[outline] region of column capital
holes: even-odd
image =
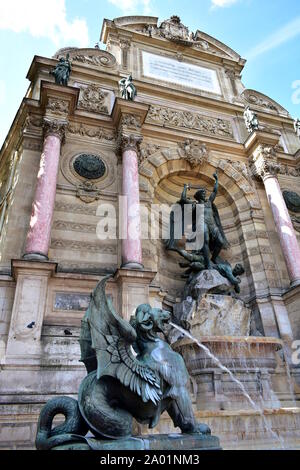
[[[280,165],[276,153],[276,147],[279,143],[280,137],[278,134],[265,130],[261,131],[259,130],[251,133],[247,139],[244,145],[248,155],[251,171],[254,177],[264,180],[267,177],[272,176],[276,176],[280,169]]]
[[[141,135],[133,134],[125,134],[121,131],[118,135],[117,142],[117,147],[118,153],[122,154],[124,151],[128,150],[132,150],[136,152],[138,155],[140,148],[140,146],[142,142],[143,138]]]
[[[264,180],[266,178],[271,176],[276,177],[280,170],[280,165],[277,157],[275,148],[271,145],[267,144],[260,144],[255,150],[250,160],[250,169],[254,177]]]
[[[67,120],[62,121],[58,120],[51,120],[47,118],[44,118],[43,122],[44,138],[45,138],[49,136],[56,136],[61,140],[59,141],[63,142],[65,138],[65,133],[68,122]]]
[[[117,97],[113,110],[112,115],[113,122],[117,131],[118,136],[117,141],[117,148],[118,154],[129,149],[139,152],[139,147],[142,141],[142,126],[146,117],[149,107],[150,106],[138,102],[125,100]]]

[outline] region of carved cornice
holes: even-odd
[[[266,178],[272,176],[276,176],[280,171],[280,165],[277,158],[276,153],[275,147],[267,144],[262,144],[258,146],[253,155],[250,164],[250,169],[254,177],[264,180]]]
[[[43,124],[44,134],[44,138],[45,138],[49,136],[57,136],[63,144],[65,138],[65,134],[68,122],[66,121],[50,120],[46,118],[45,117]]]

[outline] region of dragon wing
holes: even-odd
[[[133,353],[132,346],[136,339],[136,331],[128,322],[120,317],[116,312],[111,301],[105,294],[105,286],[111,274],[101,280],[94,290],[91,296],[91,300],[83,322],[83,334],[80,335],[86,339],[90,333],[90,340],[89,361],[91,349],[95,352],[97,363],[97,379],[106,375],[116,378],[126,387],[130,388],[131,391],[138,394],[144,402],[152,401],[156,405],[160,401],[162,394],[160,387],[160,379],[157,373],[137,359]],[[81,361],[85,362],[84,356]]]

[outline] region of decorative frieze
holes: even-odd
[[[67,128],[67,132],[73,135],[77,135],[83,137],[87,137],[101,141],[112,141],[115,139],[115,135],[114,131],[106,129],[99,127],[89,126],[82,123],[78,124],[72,123],[70,123]]]
[[[194,129],[199,131],[203,134],[218,137],[234,139],[233,129],[230,121],[220,118],[208,117],[201,114],[188,111],[182,111],[156,105],[151,105],[145,123],[154,123],[161,126]]]
[[[84,241],[80,242],[80,241],[69,240],[53,239],[51,241],[51,249],[62,249],[87,252],[94,253],[110,254],[115,255],[117,250],[115,245],[108,246],[101,243],[92,243]]]
[[[279,174],[282,175],[290,176],[295,177],[299,177],[300,175],[300,168],[289,167],[288,165],[280,163],[279,166],[280,164]]]
[[[61,220],[55,220],[53,224],[53,230],[70,231],[88,233],[96,233],[96,224],[88,224],[73,222]]]
[[[93,207],[91,208],[81,204],[71,204],[59,201],[57,201],[55,205],[55,211],[60,212],[70,213],[81,214],[96,216],[97,207]]]

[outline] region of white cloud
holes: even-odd
[[[123,14],[132,14],[132,13],[136,14],[139,7],[143,7],[143,14],[150,14],[151,12],[151,0],[108,0],[109,2],[110,3],[122,10]]]
[[[279,29],[274,33],[269,36],[263,41],[250,50],[245,56],[248,59],[253,59],[262,54],[271,50],[292,39],[300,34],[300,17],[297,17]]]
[[[0,29],[11,30],[17,33],[23,32],[27,32],[36,37],[46,37],[53,41],[56,46],[75,44],[82,47],[88,45],[88,29],[85,19],[76,18],[70,22],[67,20],[65,0],[11,0],[5,1],[1,0],[0,7]]]
[[[233,3],[237,3],[238,0],[211,0],[213,8],[214,7],[225,7],[235,4]]]

